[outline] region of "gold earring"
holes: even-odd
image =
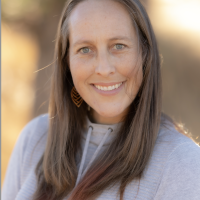
[[[72,100],[77,107],[80,107],[83,101],[82,97],[80,96],[75,87],[73,87],[71,91],[71,96]]]

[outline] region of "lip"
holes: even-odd
[[[123,81],[119,82],[115,82],[105,83],[100,82],[96,83],[92,83],[92,85],[106,86],[109,87],[107,86],[111,86],[125,82]]]
[[[93,85],[92,83],[91,85],[97,93],[98,93],[104,96],[110,96],[115,95],[121,91],[124,86],[125,80],[124,82],[106,83],[95,83],[95,86],[96,85],[105,86],[111,86],[117,84],[122,83],[119,88],[109,91],[106,91],[100,90],[94,86],[94,83]]]

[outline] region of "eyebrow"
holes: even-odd
[[[131,39],[127,37],[123,36],[119,36],[111,38],[107,41],[123,40],[130,41],[131,41]],[[84,44],[82,43],[86,44],[90,44],[94,41],[90,40],[85,40],[81,39],[79,40],[76,42],[75,42],[73,46],[75,47],[76,46],[80,44]]]

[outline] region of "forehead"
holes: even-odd
[[[70,16],[69,21],[69,30],[70,40],[80,39],[80,37],[94,37],[109,37],[120,36],[126,36],[131,37],[129,36],[135,37],[135,31],[133,26],[132,21],[128,12],[123,5],[117,2],[110,0],[87,0],[78,4],[73,10]]]

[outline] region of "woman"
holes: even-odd
[[[195,200],[200,199],[200,149],[191,139],[180,133],[174,128],[178,127],[163,114],[161,118],[161,86],[160,63],[156,40],[148,17],[144,8],[138,0],[72,0],[67,2],[62,15],[58,30],[58,34],[55,54],[56,62],[53,75],[51,95],[49,109],[49,115],[40,116],[29,123],[23,131],[16,145],[8,168],[3,190],[3,199],[31,200],[59,200],[63,199],[76,200],[96,199],[100,200],[111,199],[130,200],[134,199],[141,200],[167,200],[171,199],[182,200]]]

